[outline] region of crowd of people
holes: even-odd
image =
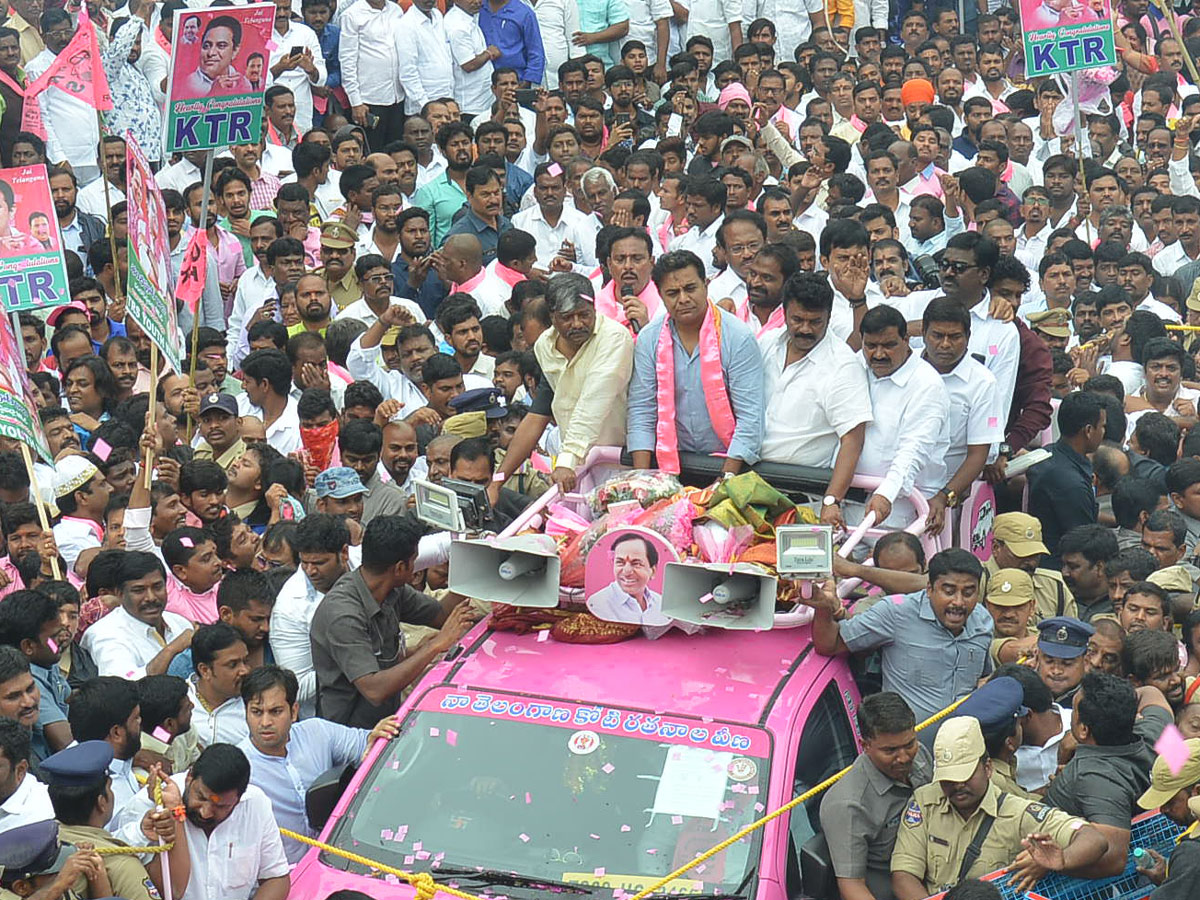
[[[375,739],[394,737],[400,700],[487,610],[447,589],[449,537],[412,516],[416,481],[462,481],[487,489],[485,530],[499,532],[551,486],[572,490],[593,447],[624,446],[636,467],[677,472],[698,455],[732,475],[765,461],[826,472],[811,501],[820,521],[842,531],[869,514],[885,533],[866,559],[838,560],[836,573],[899,596],[843,602],[831,583],[815,594],[812,639],[819,654],[851,653],[866,697],[857,713],[864,754],[824,800],[821,815],[842,900],[914,900],[955,885],[961,900],[990,896],[973,877],[1008,864],[1023,885],[1054,869],[1097,878],[1125,870],[1133,817],[1155,807],[1183,827],[1200,820],[1200,382],[1200,87],[1200,2],[1167,19],[1144,0],[1113,4],[1118,64],[1084,73],[1085,96],[1071,97],[1065,79],[1027,77],[1018,11],[998,0],[965,6],[861,2],[413,0],[277,0],[272,40],[238,89],[265,90],[262,139],[216,150],[206,184],[206,150],[163,158],[161,142],[172,42],[199,40],[186,0],[86,0],[115,105],[104,115],[57,87],[27,99],[24,91],[73,40],[79,15],[71,3],[14,0],[0,29],[0,159],[5,167],[46,166],[70,282],[63,304],[17,317],[50,457],[27,470],[18,441],[0,437],[0,897],[158,897],[169,873],[176,898],[284,898],[303,845],[280,837],[277,825],[311,836],[303,791],[324,770],[357,763]],[[172,371],[127,309],[126,135],[133,135],[157,172],[175,277],[194,230],[204,228],[206,278],[195,308],[176,300],[183,367]],[[927,558],[914,529],[950,545],[964,502],[982,482],[996,494],[987,563],[958,548]],[[1160,900],[1200,894],[1200,842],[1189,839],[1146,871]],[[1152,749],[1170,725],[1186,740],[1188,762],[1179,772]],[[969,695],[956,717],[917,736],[914,724]],[[169,854],[99,854],[95,848],[145,845],[173,840]],[[38,103],[45,137],[22,130],[24,104]],[[1078,19],[1064,4],[1044,3],[1038,16]],[[1020,459],[1041,446],[1050,457],[1015,475]]]

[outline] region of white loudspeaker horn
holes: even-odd
[[[490,540],[464,539],[452,541],[449,553],[448,588],[471,598],[520,606],[550,608],[558,606],[561,565],[553,537],[531,534]]]
[[[664,615],[683,622],[726,629],[759,630],[771,629],[774,621],[777,579],[759,567],[748,563],[725,564],[682,563],[671,562],[666,565],[664,572],[662,611]]]

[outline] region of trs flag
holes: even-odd
[[[112,99],[99,50],[97,37],[87,12],[86,4],[81,4],[76,34],[47,70],[26,90],[26,104],[51,85],[64,91],[100,111],[113,109]]]
[[[192,233],[182,263],[175,290],[175,296],[179,299],[195,314],[202,291],[207,270],[207,236],[204,229],[196,228]]]

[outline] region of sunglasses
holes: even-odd
[[[944,272],[950,272],[957,275],[960,275],[971,269],[978,267],[977,264],[969,263],[959,260],[942,259],[938,263],[939,269]]]

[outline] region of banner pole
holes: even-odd
[[[199,226],[204,232],[206,258],[204,268],[204,282],[207,278],[207,255],[209,247],[207,241],[207,216],[212,188],[212,176],[214,151],[210,148],[206,153],[203,181],[203,188]],[[203,286],[197,302],[193,320],[190,347],[189,382],[193,384],[196,370],[199,322],[203,301]],[[189,445],[192,439],[195,424],[189,412],[187,419],[186,435]]]
[[[1168,1],[1160,4],[1155,3],[1163,13],[1172,36],[1180,46],[1184,60],[1192,77],[1194,84],[1200,86],[1200,73],[1194,60],[1185,45],[1179,28],[1178,21],[1174,8]]]
[[[151,377],[149,389],[148,417],[151,425],[156,428],[156,400],[159,378],[158,345],[151,341]],[[148,450],[144,462],[144,482],[146,490],[149,491],[151,486],[154,466],[153,450]]]
[[[46,508],[40,493],[30,449],[26,443],[21,444],[22,455],[30,482],[30,494],[38,513],[41,528],[46,532],[51,531]],[[58,557],[56,556],[50,560],[52,573],[56,580],[62,580],[62,574],[58,562]]]
[[[116,299],[121,299],[124,294],[119,271],[116,240],[109,183],[105,170],[103,142],[105,130],[102,111],[97,110],[98,133],[100,134],[99,160],[106,207],[110,247],[112,255],[113,276]]]
[[[1076,137],[1076,153],[1081,184],[1086,193],[1087,187],[1084,160],[1084,152],[1083,141],[1088,139],[1085,133],[1082,109],[1079,102],[1079,71],[1071,71],[1071,92],[1074,109],[1074,118]],[[1092,229],[1090,215],[1084,217],[1085,232],[1089,246],[1092,242]]]
[[[20,319],[20,314],[17,310],[10,313],[11,319],[11,323],[13,330],[14,340],[17,345],[22,351],[21,356],[21,360],[27,363],[24,353],[23,340]],[[26,369],[31,375],[33,370],[31,370],[26,363]]]

